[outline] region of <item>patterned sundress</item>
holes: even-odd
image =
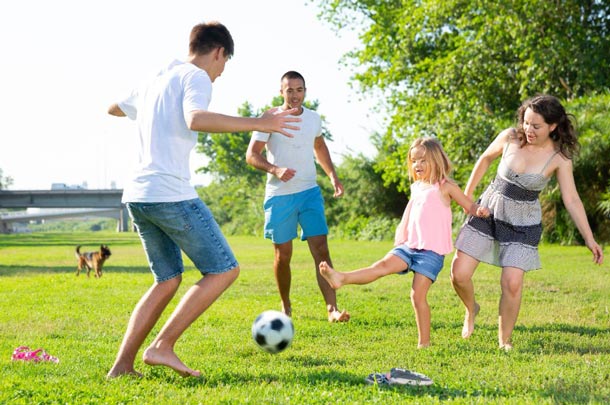
[[[557,152],[551,156],[540,173],[528,173],[524,174],[516,173],[507,166],[504,159],[508,143],[497,170],[496,177],[481,196],[479,204],[490,209],[491,215],[487,218],[481,218],[470,215],[460,230],[455,243],[457,249],[483,262],[502,267],[514,267],[527,271],[541,268],[538,247],[542,233],[541,214],[541,207],[538,197],[540,192],[547,184],[550,179],[542,174]]]

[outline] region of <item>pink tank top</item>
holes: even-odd
[[[396,230],[395,245],[406,244],[409,248],[431,250],[443,256],[453,251],[452,230],[452,215],[450,206],[446,205],[443,201],[439,183],[431,185],[418,181],[411,185],[411,199]]]

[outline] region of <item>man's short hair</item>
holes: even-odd
[[[218,22],[212,22],[208,23],[202,23],[194,26],[191,31],[189,46],[189,53],[192,55],[204,55],[220,47],[224,48],[224,56],[233,56],[234,50],[234,44],[233,39],[228,29],[222,24]]]
[[[306,88],[305,84],[305,80],[303,76],[299,73],[295,71],[288,71],[282,76],[281,81],[282,81],[285,79],[301,79],[303,82],[303,87]]]

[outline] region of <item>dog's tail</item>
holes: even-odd
[[[75,254],[77,258],[81,256],[80,249],[81,245],[79,245],[76,247]]]

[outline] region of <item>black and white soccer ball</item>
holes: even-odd
[[[267,352],[275,354],[285,350],[291,344],[294,334],[294,327],[291,318],[279,311],[271,310],[267,310],[258,315],[252,326],[252,336],[257,345]]]

